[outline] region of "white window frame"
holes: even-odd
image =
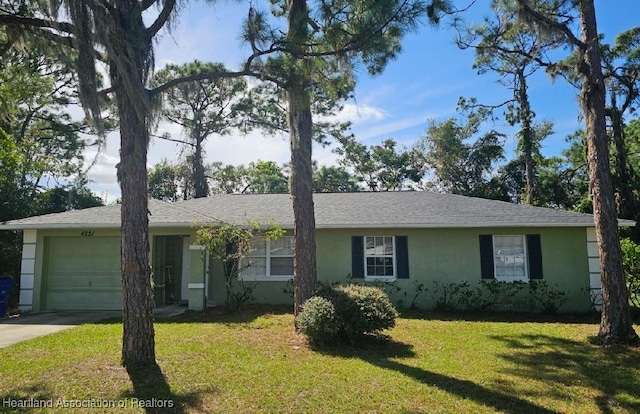
[[[383,236],[379,235],[377,236],[363,236],[363,247],[364,273],[364,277],[365,281],[380,281],[391,282],[397,280],[397,273],[396,240],[395,236],[389,236],[387,235]],[[390,257],[392,259],[393,275],[389,276],[373,275],[369,275],[368,272],[367,258],[371,257],[381,257],[386,258]],[[374,239],[378,237],[387,238],[391,238],[392,242],[392,255],[367,255],[367,239],[372,238]]]
[[[496,281],[503,281],[507,282],[516,281],[529,281],[528,256],[528,252],[527,239],[525,235],[518,235],[506,234],[504,235],[493,235],[492,239],[493,249],[493,255],[494,277]],[[523,255],[523,262],[524,276],[499,276],[497,269],[497,257],[500,256],[496,247],[496,239],[500,237],[519,237],[522,239],[524,252]],[[506,257],[517,257],[514,255],[503,255]]]
[[[264,237],[258,237],[265,245],[265,255],[248,255],[241,259],[241,266],[243,269],[238,276],[238,279],[242,281],[288,281],[293,280],[293,274],[289,275],[271,275],[271,261],[272,257],[291,257],[293,262],[293,251],[291,255],[271,255],[272,251],[271,244],[277,240],[268,240]],[[258,259],[259,258],[265,258],[265,275],[246,275],[245,272],[251,268],[251,264],[245,268],[247,261]],[[283,236],[278,239],[286,238],[291,239],[291,243],[293,246],[293,236]],[[256,240],[255,239],[250,242],[255,244]]]

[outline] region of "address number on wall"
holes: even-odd
[[[93,231],[82,231],[81,234],[81,236],[86,237],[90,237],[94,236],[95,232]]]

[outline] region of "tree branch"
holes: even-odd
[[[190,142],[179,140],[171,138],[167,135],[161,135],[163,136],[150,134],[151,137],[157,138],[173,142],[185,145],[189,145],[190,146],[195,147],[195,144]]]
[[[149,8],[154,4],[155,4],[156,0],[141,0],[140,5],[141,9],[144,11],[145,11]]]
[[[57,44],[77,50],[78,48],[76,40],[73,36],[74,28],[72,24],[64,22],[57,22],[36,18],[31,18],[12,15],[0,15],[0,26],[19,26],[27,28],[31,32],[47,40]],[[105,54],[94,49],[94,54],[95,58],[103,62],[107,61]],[[52,29],[69,35],[68,37],[45,29]]]
[[[171,88],[183,83],[192,82],[202,80],[216,80],[224,78],[233,78],[245,76],[253,77],[262,80],[270,81],[281,87],[283,86],[283,82],[276,78],[249,70],[245,68],[244,70],[235,72],[204,72],[184,77],[174,79],[164,84],[150,90],[148,94],[152,97],[157,95]]]
[[[583,50],[588,46],[573,34],[567,25],[560,23],[537,11],[530,7],[526,0],[517,0],[518,3],[522,11],[543,25],[553,30],[560,32],[565,35],[572,44]]]
[[[279,131],[286,133],[288,133],[289,129],[285,127],[283,127],[274,123],[268,122],[267,121],[253,120],[250,119],[245,122],[251,125],[254,125],[262,127],[270,128],[274,130]]]
[[[73,34],[74,32],[74,27],[72,24],[63,22],[58,22],[37,18],[25,17],[13,15],[0,15],[0,25],[13,26],[35,27],[40,28],[50,28],[64,33]]]
[[[163,8],[157,18],[153,23],[146,31],[147,37],[150,39],[154,37],[165,24],[168,20],[176,5],[176,0],[166,0]]]

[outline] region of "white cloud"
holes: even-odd
[[[271,161],[282,163],[289,162],[290,157],[289,152],[289,140],[284,136],[266,136],[257,131],[246,135],[232,135],[220,137],[210,137],[207,142],[206,149],[207,161],[209,163],[218,161],[223,163],[236,165],[249,163],[256,160]]]
[[[242,43],[238,35],[243,20],[246,16],[247,9],[231,3],[219,3],[215,4],[193,4],[188,10],[184,10],[177,27],[172,33],[162,32],[160,40],[156,46],[156,57],[157,69],[168,63],[185,63],[195,60],[221,62],[231,69],[236,69],[244,57],[250,55],[250,49]]]
[[[317,162],[319,166],[325,165],[326,166],[336,166],[338,163],[338,156],[332,152],[335,147],[335,144],[324,147],[320,145],[314,145],[313,152],[313,159]]]
[[[355,125],[367,121],[376,121],[384,119],[389,115],[385,111],[377,107],[365,104],[346,103],[334,119],[340,122],[351,122]]]
[[[427,111],[416,114],[408,114],[407,116],[393,117],[390,121],[386,122],[375,123],[372,125],[368,125],[358,128],[354,128],[355,136],[361,141],[365,141],[379,139],[393,138],[397,140],[401,140],[399,136],[404,137],[406,130],[412,130],[416,133],[413,138],[417,138],[422,132],[426,128],[428,120],[438,118],[453,113],[453,111],[445,111],[441,112],[431,111]]]

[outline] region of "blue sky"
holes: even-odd
[[[345,103],[345,108],[340,116],[353,122],[352,130],[358,140],[369,145],[377,144],[387,138],[393,138],[408,147],[423,134],[430,120],[441,121],[457,115],[455,109],[459,97],[476,97],[481,103],[494,104],[509,99],[510,91],[495,82],[497,78],[491,73],[479,76],[472,67],[474,55],[472,50],[460,51],[454,44],[454,33],[444,25],[438,29],[425,25],[418,33],[409,35],[403,42],[403,51],[397,60],[391,62],[381,76],[369,77],[363,68],[358,71],[355,99]],[[182,11],[177,25],[171,33],[164,33],[156,46],[156,69],[168,63],[184,63],[194,60],[222,62],[232,69],[238,68],[249,51],[239,40],[240,25],[248,10],[245,3],[224,1],[214,5],[194,1]],[[555,124],[555,134],[543,142],[543,155],[556,155],[566,146],[565,137],[581,127],[575,90],[560,78],[553,84],[545,73],[541,72],[530,81],[530,96],[537,121],[550,120]],[[246,136],[236,135],[209,138],[206,148],[208,162],[220,161],[226,164],[244,164],[261,159],[283,163],[289,160],[287,136],[267,137],[257,132]],[[605,34],[605,42],[612,43],[616,34],[640,24],[640,0],[595,0],[599,32]],[[114,133],[109,137],[106,148],[89,174],[92,189],[112,201],[120,195],[114,166],[118,161],[119,137]],[[149,167],[164,159],[177,160],[180,150],[175,144],[155,139],[149,148]],[[509,134],[504,144],[507,154],[512,154],[516,145],[512,129],[500,121],[489,127]],[[479,22],[488,12],[488,1],[479,0],[465,20],[469,22]],[[330,148],[316,147],[313,156],[321,164],[334,164],[336,159]],[[173,125],[161,124],[158,134],[169,132],[177,139],[182,131]]]

